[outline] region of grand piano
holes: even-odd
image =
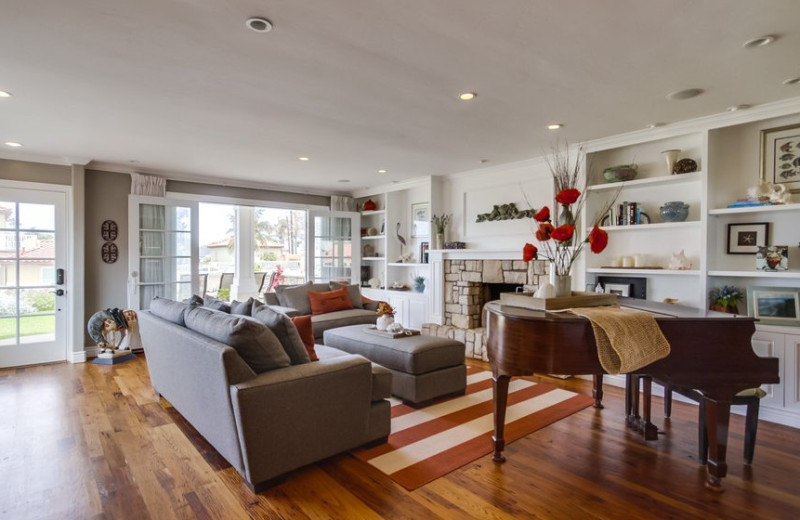
[[[779,359],[758,357],[752,350],[751,339],[755,331],[754,320],[746,317],[735,317],[714,312],[629,298],[620,298],[620,305],[652,313],[672,349],[667,357],[642,368],[636,375],[651,377],[676,388],[698,389],[705,398],[709,445],[707,488],[713,491],[722,491],[722,478],[727,474],[726,453],[731,400],[738,392],[764,384],[779,383]],[[555,313],[507,306],[495,300],[484,307],[488,354],[494,377],[494,461],[503,462],[505,415],[510,377],[529,376],[535,373],[550,374],[594,375],[596,407],[601,408],[603,370],[600,364],[591,324],[587,319],[568,312]]]

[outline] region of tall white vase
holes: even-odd
[[[671,175],[674,174],[674,167],[677,160],[679,154],[681,150],[677,149],[672,149],[661,152],[665,158],[667,166],[667,175]]]

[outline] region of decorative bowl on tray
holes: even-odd
[[[638,175],[638,165],[634,164],[628,164],[624,165],[620,165],[607,168],[602,172],[607,182],[617,182],[633,180]]]

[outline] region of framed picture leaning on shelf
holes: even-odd
[[[761,130],[761,180],[775,184],[782,184],[793,193],[800,193],[800,124],[797,124]]]
[[[412,224],[411,228],[412,232],[411,234],[412,238],[421,237],[430,237],[430,207],[428,203],[418,203],[411,205]]]
[[[777,325],[800,326],[800,288],[764,287],[752,286],[747,288],[748,298],[748,308],[750,316],[759,319],[760,323]]]
[[[727,254],[754,254],[758,252],[759,246],[766,246],[768,241],[769,223],[729,223],[728,228]]]

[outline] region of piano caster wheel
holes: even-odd
[[[709,477],[705,484],[705,488],[710,491],[714,493],[718,493],[720,494],[725,492],[724,488],[722,487],[720,479],[713,477]]]
[[[496,463],[501,464],[505,462],[506,458],[500,453],[496,452],[493,457],[492,460]]]
[[[600,409],[604,409],[604,405],[600,402],[599,401],[595,401],[595,402],[593,405],[594,408],[600,410]]]

